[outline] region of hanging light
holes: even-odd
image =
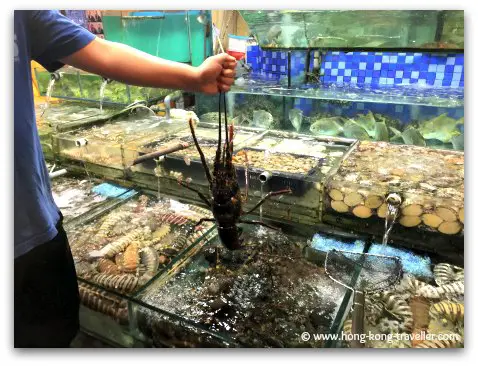
[[[200,11],[200,12],[196,19],[199,23],[204,25],[207,24],[208,21],[207,18],[205,11],[201,10]]]

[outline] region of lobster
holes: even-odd
[[[232,161],[233,151],[233,138],[234,130],[233,125],[228,127],[226,108],[226,100],[224,92],[219,94],[219,114],[218,143],[213,166],[213,174],[212,176],[196,136],[192,119],[189,120],[189,125],[193,140],[196,147],[209,184],[209,188],[211,195],[209,199],[201,192],[181,181],[178,181],[179,184],[188,189],[197,193],[200,198],[212,212],[214,218],[202,218],[197,222],[196,227],[203,222],[210,221],[215,222],[220,240],[225,247],[231,250],[235,250],[241,248],[243,241],[241,237],[243,229],[237,226],[238,223],[260,225],[276,230],[278,229],[262,221],[252,220],[244,220],[242,217],[252,213],[271,197],[291,193],[290,188],[268,193],[250,210],[244,211],[242,207],[243,202],[247,202],[247,168],[246,171],[246,192],[245,197],[242,197],[237,178],[235,166]],[[222,128],[221,123],[221,97],[224,103],[225,144],[222,150],[221,132]]]

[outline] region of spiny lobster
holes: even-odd
[[[243,230],[236,225],[239,223],[260,225],[274,229],[277,229],[261,221],[251,220],[244,220],[240,217],[250,214],[258,208],[267,200],[271,197],[293,192],[288,188],[274,192],[270,192],[265,196],[251,209],[247,211],[243,210],[242,205],[247,199],[247,183],[248,181],[246,169],[246,193],[244,198],[242,197],[237,178],[235,167],[232,161],[233,151],[233,139],[234,129],[232,124],[228,129],[226,106],[226,98],[224,93],[220,93],[219,98],[219,113],[218,144],[214,161],[213,176],[212,177],[205,158],[197,139],[194,128],[193,121],[189,119],[189,125],[194,143],[198,151],[209,185],[212,200],[208,199],[204,194],[179,180],[179,184],[188,189],[194,191],[213,213],[214,219],[210,218],[203,218],[195,225],[197,226],[206,221],[211,221],[216,223],[220,240],[225,247],[231,250],[239,249],[243,241],[241,236]],[[222,143],[221,136],[221,99],[223,99],[224,109],[225,137],[224,151],[221,147]]]

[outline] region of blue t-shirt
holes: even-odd
[[[14,252],[15,258],[26,253],[35,247],[51,240],[57,235],[56,225],[60,218],[59,210],[54,202],[50,186],[49,176],[44,159],[36,124],[32,85],[31,68],[31,60],[35,60],[50,71],[54,71],[63,66],[59,60],[76,52],[91,42],[95,36],[56,11],[14,11],[14,201]]]

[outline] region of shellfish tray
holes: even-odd
[[[210,240],[196,245],[194,249],[184,255],[189,257],[173,270],[164,272],[150,285],[135,296],[137,302],[148,304],[149,308],[133,303],[137,329],[151,337],[154,344],[158,345],[174,341],[176,345],[184,347],[200,347],[211,346],[210,341],[205,346],[192,330],[181,327],[181,323],[194,324],[200,334],[213,333],[227,345],[264,348],[277,347],[324,347],[324,342],[316,340],[303,341],[300,336],[304,331],[329,334],[336,318],[342,316],[341,311],[347,290],[327,277],[322,266],[309,260],[305,254],[304,248],[308,245],[305,239],[266,229],[244,226],[244,247],[236,251],[227,251],[216,236]]]
[[[112,207],[69,223],[66,227],[78,277],[82,284],[81,299],[83,305],[102,313],[124,325],[128,321],[127,300],[137,291],[146,286],[185,250],[194,243],[200,240],[211,231],[213,226],[211,222],[197,227],[193,226],[200,218],[211,216],[208,210],[169,199],[157,199],[142,192]],[[114,298],[126,301],[111,300]]]
[[[422,278],[406,273],[398,284],[392,288],[385,291],[373,292],[366,295],[364,311],[364,333],[369,334],[386,334],[391,336],[400,333],[404,335],[415,335],[415,337],[391,337],[389,341],[367,339],[364,345],[367,348],[464,348],[464,269],[444,262],[433,264],[433,278]],[[351,313],[349,313],[343,325],[343,333],[350,334],[352,327]],[[342,347],[349,347],[349,342],[345,341]],[[445,333],[447,337],[440,338]],[[425,339],[424,334],[428,334]]]
[[[183,130],[171,136],[145,144],[138,149],[138,156],[153,152],[161,148],[165,148],[169,145],[174,145],[181,142],[185,142],[189,144],[189,148],[165,156],[165,163],[168,159],[167,165],[173,164],[169,160],[181,161],[190,158],[192,166],[201,164],[200,158],[189,130]],[[206,160],[212,164],[215,154],[217,146],[217,138],[213,135],[217,133],[217,129],[207,126],[203,127],[197,128],[195,132],[200,146],[206,156]],[[256,133],[248,131],[239,130],[235,132],[234,143],[236,147],[243,145],[250,139],[256,136]],[[156,163],[151,160],[142,163],[143,167],[150,169],[155,169]]]
[[[283,153],[276,153],[268,155],[267,151],[251,148],[246,148],[237,152],[232,159],[235,164],[239,184],[244,187],[246,166],[241,164],[241,155],[248,154],[248,167],[249,189],[256,190],[262,190],[266,192],[290,188],[293,196],[301,196],[319,180],[321,175],[320,171],[321,167],[327,164],[327,158],[316,158],[309,156],[299,154]],[[259,156],[258,163],[256,166],[251,166],[250,153]],[[286,163],[286,158],[291,164]],[[290,171],[283,171],[286,169]]]

